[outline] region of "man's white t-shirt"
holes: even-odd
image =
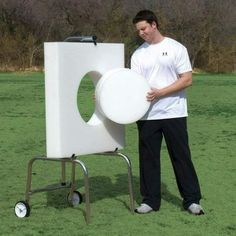
[[[191,65],[188,54],[187,49],[181,44],[175,40],[165,37],[160,43],[154,44],[143,43],[133,54],[131,58],[131,69],[135,71],[145,77],[152,88],[162,88],[170,85],[180,78],[178,75],[187,72],[192,71]],[[154,120],[174,118],[185,117],[188,115],[187,110],[187,103],[185,94],[184,90],[180,91],[153,101],[148,111],[141,120]]]

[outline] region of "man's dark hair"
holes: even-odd
[[[159,23],[158,25],[158,21],[156,15],[154,14],[155,13],[149,10],[142,10],[140,11],[139,11],[133,19],[133,24],[135,24],[141,21],[146,21],[150,24],[152,24],[154,21],[156,24],[158,29]]]

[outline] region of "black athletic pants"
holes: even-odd
[[[164,136],[167,147],[174,171],[179,191],[183,199],[183,205],[186,210],[192,203],[199,203],[201,196],[199,183],[192,161],[188,142],[187,123],[186,117],[182,118],[178,118],[159,120],[142,120],[137,122],[139,134],[139,147],[140,169],[140,190],[143,197],[143,202],[151,206],[154,210],[158,210],[160,208],[161,200],[161,187],[160,150],[163,136]]]

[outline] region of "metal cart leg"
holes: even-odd
[[[86,223],[89,224],[90,222],[91,213],[90,210],[90,205],[89,188],[89,184],[88,171],[83,162],[79,161],[81,160],[75,159],[73,163],[76,163],[80,165],[83,171],[84,175],[84,181],[85,193],[85,197],[86,213]],[[74,166],[74,164],[72,165]],[[72,167],[74,168],[76,167]]]
[[[74,155],[70,158],[52,158],[40,157],[32,158],[28,163],[27,181],[26,185],[25,198],[26,205],[24,202],[19,202],[19,203],[15,209],[19,209],[19,214],[17,214],[18,218],[24,216],[20,207],[22,207],[22,203],[28,208],[28,204],[30,200],[30,196],[34,193],[65,188],[70,188],[70,192],[69,197],[72,199],[73,193],[76,189],[75,176],[75,167],[77,163],[82,169],[84,176],[85,198],[85,215],[86,223],[89,224],[91,219],[90,199],[89,194],[89,184],[88,171],[86,167],[82,161],[76,159]],[[33,164],[36,160],[47,161],[52,161],[61,162],[61,172],[62,170],[61,179],[61,183],[56,186],[47,186],[42,188],[36,189],[32,189],[32,172]],[[103,155],[120,156],[127,163],[128,171],[128,184],[130,199],[130,209],[133,214],[134,210],[134,199],[132,179],[132,172],[131,163],[128,157],[120,152],[115,151],[113,152],[98,153],[99,155]],[[71,178],[71,182],[66,184],[65,168],[66,162],[72,163]],[[28,212],[25,216],[28,216],[30,209],[27,208]]]
[[[70,183],[68,184],[66,184],[65,177],[65,162],[71,162],[71,159],[69,158],[59,159],[55,158],[37,157],[36,158],[32,158],[28,163],[27,178],[26,188],[25,195],[25,200],[28,204],[30,200],[30,195],[32,195],[34,193],[46,191],[54,190],[62,188],[68,188],[70,187]],[[36,160],[47,161],[51,161],[62,162],[62,181],[60,185],[52,187],[45,187],[37,189],[32,189],[32,173],[33,165]]]
[[[31,191],[32,179],[32,166],[34,162],[35,161],[39,158],[34,158],[30,160],[28,164],[27,180],[26,187],[25,196],[25,200],[28,204],[29,203]]]
[[[128,169],[128,184],[129,188],[130,202],[130,209],[133,214],[134,212],[134,198],[133,189],[132,174],[132,169],[131,162],[127,156],[121,153],[117,152],[116,154],[121,157],[126,161]]]
[[[113,152],[109,152],[101,153],[101,155],[107,155],[118,156],[122,157],[123,161],[124,159],[126,163],[128,168],[128,184],[130,200],[130,210],[133,214],[134,212],[134,196],[133,191],[132,174],[132,169],[131,162],[127,156],[119,152],[115,151]]]
[[[61,185],[66,185],[65,169],[65,163],[66,162],[62,161],[61,166]]]
[[[86,214],[85,212],[86,224],[90,223],[90,219],[91,215],[90,210],[89,189],[88,171],[83,162],[79,160],[76,160],[74,157],[70,158],[65,158],[61,159],[55,158],[37,157],[31,159],[28,164],[27,181],[26,185],[25,198],[25,203],[29,203],[30,199],[30,195],[34,193],[53,190],[64,188],[70,188],[70,197],[74,193],[72,192],[76,190],[75,175],[75,168],[76,164],[79,164],[83,171],[84,176],[85,196]],[[62,174],[62,181],[60,185],[52,187],[53,186],[47,186],[42,188],[36,189],[32,189],[32,175],[33,163],[37,160],[48,161],[52,161],[61,162]],[[70,162],[72,164],[71,181],[69,184],[66,183],[65,178],[65,166],[66,162]]]

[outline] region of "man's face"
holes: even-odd
[[[142,39],[148,43],[152,43],[154,38],[155,33],[157,29],[155,21],[154,23],[153,21],[150,25],[147,21],[141,21],[137,23],[136,22],[135,26],[137,30],[138,34]]]

